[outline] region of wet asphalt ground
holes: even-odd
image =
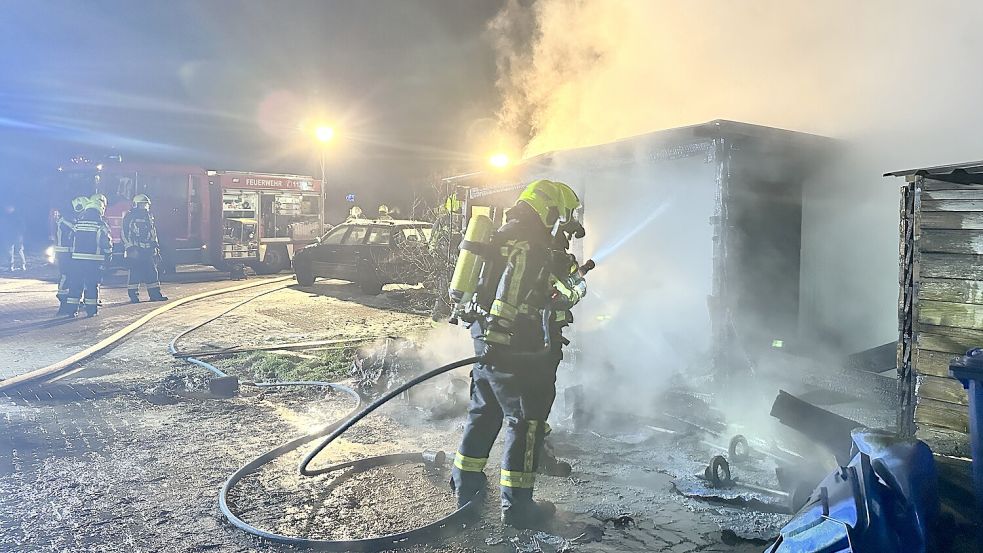
[[[33,385],[0,398],[0,551],[284,551],[229,526],[217,508],[217,492],[227,476],[254,456],[343,416],[352,408],[349,397],[311,388],[264,391],[246,386],[231,400],[208,396],[205,373],[167,355],[166,343],[179,332],[264,289],[260,287],[174,309],[66,378],[51,384]],[[765,545],[722,536],[721,529],[736,524],[746,536],[770,537],[787,517],[682,497],[678,482],[691,481],[714,451],[696,439],[644,431],[593,434],[558,425],[553,440],[559,455],[570,460],[575,471],[569,478],[540,477],[536,494],[556,502],[562,514],[546,534],[506,530],[497,522],[495,490],[490,487],[484,519],[446,542],[417,546],[410,551],[673,551],[762,551]],[[445,470],[416,463],[355,474],[302,479],[295,470],[304,447],[249,476],[231,495],[232,506],[249,522],[279,532],[327,539],[352,538],[383,534],[428,522],[454,509]],[[386,334],[403,335],[430,330],[430,320],[403,307],[403,291],[390,291],[378,297],[361,296],[351,284],[320,281],[313,288],[288,288],[252,302],[188,337],[185,349]],[[52,285],[38,278],[0,279],[0,291],[31,289],[12,302],[0,297],[0,312],[18,312],[3,328],[22,330],[0,339],[6,364],[22,371],[64,358],[143,313],[149,306],[115,305],[125,293],[109,280],[103,316],[56,326],[30,325],[46,320]],[[417,404],[397,401],[355,428],[317,461],[326,464],[375,454],[436,449],[454,451],[464,417],[430,421]],[[182,283],[164,283],[171,298],[231,284],[203,272]],[[497,472],[497,446],[487,473]]]

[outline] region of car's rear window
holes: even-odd
[[[410,242],[426,242],[427,240],[426,235],[421,234],[420,231],[423,230],[416,227],[404,227],[400,229],[405,239]]]

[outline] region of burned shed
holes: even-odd
[[[973,347],[983,346],[983,164],[978,162],[892,172],[884,176],[904,176],[905,181],[901,189],[899,327],[898,359],[899,379],[899,428],[905,433],[923,439],[938,453],[960,453],[968,449],[968,396],[959,382],[949,377],[949,360]]]
[[[766,127],[720,120],[698,125],[661,131],[600,145],[548,153],[527,160],[508,177],[510,183],[470,188],[466,210],[485,209],[498,216],[512,203],[523,185],[537,178],[561,179],[579,192],[585,206],[584,217],[588,233],[583,246],[585,257],[594,257],[600,268],[590,276],[591,301],[578,308],[582,315],[577,330],[598,337],[590,342],[608,350],[633,351],[638,357],[682,369],[709,364],[709,353],[719,371],[741,370],[762,351],[796,338],[799,314],[800,259],[803,191],[831,151],[834,142],[823,137]]]

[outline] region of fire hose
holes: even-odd
[[[293,546],[314,548],[325,551],[379,551],[442,539],[457,533],[463,528],[462,524],[473,517],[478,505],[477,494],[463,506],[435,521],[412,529],[382,536],[347,540],[324,540],[285,535],[260,528],[247,522],[234,512],[229,502],[229,494],[243,478],[279,458],[320,438],[324,439],[300,462],[300,475],[314,477],[350,468],[349,474],[383,466],[422,462],[443,463],[443,452],[396,453],[374,456],[315,469],[310,469],[310,464],[329,445],[358,422],[385,404],[411,388],[449,371],[479,362],[480,357],[471,357],[444,365],[418,376],[385,394],[361,409],[362,398],[355,390],[342,384],[316,381],[286,382],[264,382],[251,384],[261,388],[296,386],[327,387],[347,394],[355,400],[355,408],[342,419],[331,424],[314,433],[296,438],[264,453],[249,461],[227,478],[219,493],[219,508],[230,523],[249,534],[274,542]],[[260,293],[234,305],[221,313],[180,333],[168,345],[173,356],[208,370],[222,378],[228,375],[210,363],[182,353],[177,348],[177,342],[183,337],[251,301],[282,289],[278,287]]]

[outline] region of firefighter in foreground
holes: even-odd
[[[583,237],[583,228],[574,216],[581,204],[574,191],[562,183],[539,179],[526,187],[513,207],[506,214],[506,224],[493,234],[491,219],[482,215],[473,216],[465,235],[450,292],[455,306],[452,322],[459,317],[470,324],[476,352],[484,361],[473,366],[469,415],[462,440],[455,456],[452,481],[460,507],[485,488],[484,470],[492,446],[504,420],[507,425],[500,479],[503,523],[520,528],[536,528],[549,521],[556,509],[550,502],[532,500],[535,476],[543,454],[544,439],[550,430],[546,422],[554,400],[556,371],[562,356],[562,328],[572,321],[568,311],[586,294],[586,283],[574,257],[566,251],[571,237]]]
[[[78,306],[70,306],[68,302],[71,270],[72,250],[75,223],[82,213],[87,204],[87,198],[80,196],[73,199],[70,204],[70,208],[60,212],[56,223],[54,253],[59,272],[59,281],[56,295],[60,304],[57,315],[70,315],[76,310]]]
[[[157,267],[157,259],[159,255],[159,245],[154,221],[150,212],[151,200],[146,194],[138,194],[133,199],[133,208],[124,216],[122,224],[122,235],[125,251],[125,255],[129,270],[127,291],[131,303],[140,303],[139,292],[141,283],[146,286],[150,301],[165,301],[169,298],[162,295]]]
[[[82,212],[75,224],[72,238],[68,301],[68,315],[76,316],[80,308],[84,308],[88,316],[94,316],[98,313],[99,301],[99,285],[103,273],[111,258],[112,252],[112,243],[109,227],[103,218],[105,208],[103,203],[85,198]]]

